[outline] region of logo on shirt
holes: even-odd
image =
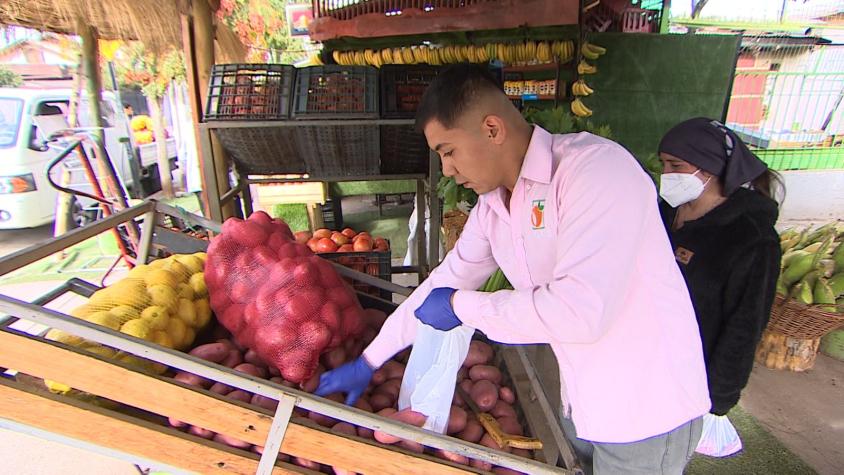
[[[687,266],[694,255],[694,252],[682,247],[678,247],[675,251],[675,259],[679,262]]]
[[[544,215],[545,199],[539,200],[532,200],[531,219],[532,229],[535,230],[544,229]]]

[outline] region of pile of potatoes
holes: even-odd
[[[358,357],[375,336],[386,318],[386,313],[368,308],[365,312],[367,328],[360,339],[348,342],[336,350],[322,355],[320,365],[315,375],[300,385],[284,380],[273,366],[265,363],[250,349],[238,346],[234,340],[223,335],[214,343],[206,343],[191,350],[190,354],[250,375],[270,380],[281,385],[312,393],[318,388],[320,375]],[[492,346],[480,341],[472,341],[467,357],[458,373],[456,382],[474,401],[480,409],[487,412],[497,419],[506,434],[524,435],[524,428],[519,422],[514,407],[516,396],[512,388],[506,385],[501,371],[492,365],[494,354]],[[427,416],[409,409],[397,411],[397,403],[406,363],[410,353],[409,349],[400,353],[375,372],[369,387],[355,404],[356,408],[419,427],[423,426]],[[446,460],[480,469],[505,474],[520,473],[503,467],[494,467],[488,463],[445,451],[431,448],[381,432],[353,425],[322,414],[297,408],[293,417],[306,418],[315,423],[338,433],[368,439],[419,453],[427,453]],[[454,394],[447,434],[463,440],[532,459],[531,451],[519,449],[501,449],[484,429],[458,392]],[[175,375],[175,379],[184,383],[206,389],[231,399],[255,405],[274,412],[277,401],[205,379],[191,373],[181,372]],[[170,424],[195,435],[241,449],[262,453],[262,448],[203,428],[192,426],[171,418]],[[279,453],[279,459],[313,470],[330,470],[320,463]],[[336,402],[344,403],[345,395],[337,393],[326,397]],[[354,473],[339,467],[330,467],[336,475]]]

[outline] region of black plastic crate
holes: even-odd
[[[318,256],[333,261],[350,268],[379,278],[387,281],[391,281],[392,270],[391,257],[391,250],[385,251],[354,252],[332,253],[319,253]],[[386,300],[392,301],[391,291],[376,288],[367,284],[355,280],[345,279],[358,291],[372,295],[379,296]]]
[[[307,166],[307,173],[314,177],[350,177],[370,175],[375,175],[379,173],[379,130],[377,125],[367,125],[355,126],[345,125],[326,125],[296,127],[297,141],[297,147]]]
[[[402,118],[414,118],[419,104],[425,91],[440,71],[441,67],[421,65],[386,65],[381,68],[381,105],[382,117],[387,119]]]
[[[208,99],[204,119],[210,121],[237,120],[281,120],[290,118],[291,98],[296,70],[292,65],[272,64],[220,64],[212,67],[208,93]]]
[[[307,165],[297,145],[298,134],[295,127],[254,127],[246,128],[220,128],[214,130],[221,143],[237,165],[238,172],[254,175],[267,175],[297,173],[307,173]]]
[[[429,173],[429,148],[424,134],[416,131],[413,125],[381,125],[380,130],[381,174],[402,174]]]
[[[320,207],[322,214],[324,227],[330,229],[342,229],[344,225],[342,213],[341,198],[329,199],[323,204]]]
[[[378,117],[378,77],[376,68],[365,66],[349,66],[327,65],[310,67],[300,69],[297,74],[293,115],[295,119],[337,119],[366,118],[373,119]]]

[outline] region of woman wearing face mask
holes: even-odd
[[[659,144],[659,154],[664,167],[660,185],[660,210],[679,265],[686,280],[694,305],[702,339],[713,415],[724,415],[736,404],[751,372],[755,349],[768,320],[775,293],[776,280],[779,274],[781,254],[778,235],[774,228],[778,213],[778,204],[774,198],[781,185],[780,177],[754,155],[735,133],[716,121],[704,118],[696,118],[681,123],[670,130]]]

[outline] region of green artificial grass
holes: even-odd
[[[789,474],[812,474],[817,473],[796,455],[788,449],[759,423],[755,418],[737,406],[729,414],[729,418],[738,431],[743,443],[743,450],[736,455],[724,458],[717,458],[696,454],[685,470],[686,475],[703,475],[716,474],[721,475],[776,474],[780,475]]]
[[[403,259],[407,251],[407,239],[409,234],[408,223],[410,212],[408,208],[400,208],[384,207],[383,214],[379,219],[377,210],[351,214],[343,214],[344,225],[359,231],[368,231],[371,235],[385,238],[390,242],[391,250],[391,257]]]
[[[379,181],[367,181],[335,182],[330,184],[331,196],[337,198],[341,197],[363,195],[386,194],[415,193],[417,188],[416,180],[383,180]]]
[[[309,222],[306,205],[304,204],[278,204],[273,206],[272,212],[273,218],[281,218],[286,222],[293,232],[309,230]]]

